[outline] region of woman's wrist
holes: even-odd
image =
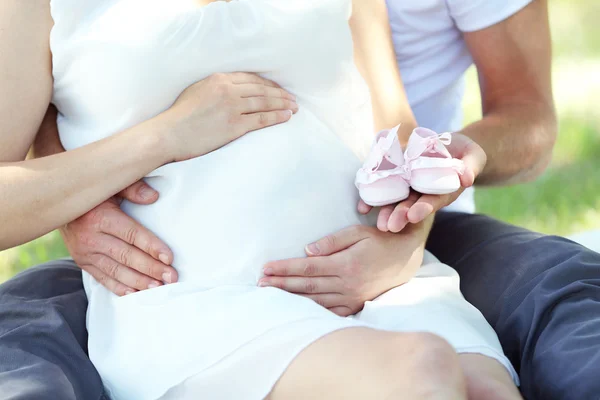
[[[402,234],[410,236],[412,240],[416,243],[420,243],[424,244],[427,240],[433,224],[434,218],[434,213],[422,221],[418,223],[414,224],[409,223],[399,234],[403,235]]]
[[[152,162],[157,168],[163,165],[175,161],[175,153],[172,142],[169,138],[169,135],[172,130],[171,126],[161,114],[135,127],[133,132],[138,154],[145,160],[152,160]]]

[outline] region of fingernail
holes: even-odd
[[[428,214],[428,210],[422,207],[420,207],[415,210],[414,210],[412,214],[413,214],[414,222],[419,222],[423,220]]]
[[[161,262],[166,265],[169,265],[169,257],[164,253],[160,253],[158,257]]]
[[[266,287],[270,286],[268,282],[266,281],[259,281],[259,286],[262,287]]]
[[[150,188],[146,186],[142,186],[139,191],[139,193],[142,199],[147,200],[151,199],[154,195],[154,191],[150,189]]]
[[[125,295],[129,295],[135,293],[134,291],[130,290],[126,290],[125,293]]]
[[[317,243],[312,243],[308,245],[307,244],[305,251],[310,255],[319,255],[320,253],[320,249]]]
[[[149,289],[152,289],[157,287],[161,285],[158,282],[154,281],[155,282],[151,282],[148,286]]]
[[[168,283],[172,283],[172,276],[171,272],[165,272],[162,274],[162,278],[164,282]]]
[[[264,270],[264,274],[267,275],[272,275],[274,271],[273,270],[272,268],[267,268]]]
[[[293,114],[293,111],[292,110],[288,110],[288,111],[290,114],[290,119]]]

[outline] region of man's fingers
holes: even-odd
[[[131,185],[118,194],[118,196],[131,202],[136,204],[140,204],[144,205],[151,204],[157,201],[160,194],[143,181],[139,181]]]
[[[471,170],[474,180],[483,170],[487,162],[487,156],[484,150],[477,143],[472,140],[470,140],[465,149],[464,155],[462,158],[463,164],[464,162],[466,168]],[[471,181],[471,186],[473,183]]]
[[[458,197],[462,190],[450,194],[442,195],[433,195],[425,194],[421,196],[409,210],[407,214],[408,221],[414,224],[419,223],[435,212],[448,205]]]
[[[377,223],[377,227],[380,231],[384,232],[388,232],[389,230],[388,224],[390,217],[394,210],[394,206],[392,205],[388,205],[381,207],[378,216]]]
[[[341,288],[341,280],[337,277],[295,277],[297,276],[288,277],[268,276],[263,278],[259,282],[259,286],[264,287],[276,287],[291,293],[300,294],[336,293],[338,293]]]
[[[264,268],[264,272],[265,276],[277,276],[281,277],[292,276],[315,277],[320,276],[336,276],[336,272],[338,265],[332,257],[309,257],[305,258],[301,258],[282,260],[267,263]]]
[[[316,242],[308,244],[305,248],[306,254],[311,257],[318,256],[327,256],[339,252],[348,248],[369,236],[367,231],[364,227],[358,226],[351,226],[321,239]]]
[[[453,156],[462,160],[466,169],[460,178],[462,187],[465,188],[472,186],[475,180],[485,167],[487,160],[487,156],[484,150],[474,141],[468,137],[459,133],[455,133],[453,136],[453,141],[448,147],[448,149]]]
[[[134,246],[148,254],[156,260],[160,260],[166,266],[170,265],[173,259],[173,255],[170,249],[159,239],[147,229],[124,213],[119,208],[109,211],[102,219],[100,225],[101,231],[107,234],[118,238]]]
[[[172,267],[164,265],[162,262],[158,261],[139,249],[129,244],[110,235],[106,235],[99,241],[100,247],[98,252],[107,256],[113,260],[142,274],[161,282],[169,283],[173,283],[177,281],[177,273]]]
[[[359,213],[364,215],[369,213],[372,209],[373,207],[368,205],[361,199],[358,204],[358,206],[357,208]]]
[[[103,254],[95,254],[91,257],[91,261],[96,268],[116,281],[130,288],[141,290],[155,288],[162,285],[162,282],[151,278],[138,272],[133,269],[126,266]]]
[[[401,231],[408,223],[407,214],[409,210],[416,202],[421,195],[413,191],[412,190],[408,198],[397,204],[390,216],[388,222],[387,226],[389,231],[393,233],[397,233]]]
[[[123,284],[113,279],[106,274],[101,271],[97,268],[91,265],[82,265],[81,268],[85,271],[89,273],[94,279],[105,287],[110,291],[118,296],[122,296],[135,293],[137,290],[130,288]]]
[[[345,297],[338,293],[322,293],[320,294],[302,294],[301,296],[308,298],[325,308],[331,308],[335,307],[340,306],[344,303]]]

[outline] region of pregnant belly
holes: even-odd
[[[139,206],[124,202],[123,210],[154,232],[172,248],[175,257],[173,266],[178,270],[181,282],[193,282],[203,287],[236,284],[255,285],[261,276],[264,263],[273,260],[304,256],[304,245],[345,227],[368,222],[356,212],[358,197],[353,182],[355,173],[361,163],[334,133],[310,114],[300,112],[288,123],[248,134],[233,143],[205,156],[184,162],[165,166],[154,172],[147,180],[161,193],[159,202],[150,206]]]

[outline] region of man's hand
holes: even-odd
[[[468,137],[459,133],[453,133],[451,143],[447,148],[452,156],[463,161],[465,168],[464,173],[460,176],[461,188],[455,192],[443,195],[431,195],[412,192],[407,199],[395,205],[384,206],[380,210],[377,223],[378,229],[384,232],[400,232],[409,223],[415,224],[422,221],[442,208],[453,203],[465,189],[473,185],[477,177],[485,167],[487,159],[486,154],[480,146]],[[360,213],[365,214],[370,211],[371,207],[360,201],[358,207]]]
[[[307,258],[290,259],[272,262],[265,265],[264,270],[265,277],[259,281],[259,286],[273,286],[309,298],[338,315],[345,316],[354,314],[361,310],[365,302],[373,299],[392,288],[403,284],[413,277],[422,262],[427,229],[420,223],[398,234],[380,232],[375,228],[364,226],[353,226],[326,237],[306,247]]]
[[[173,259],[171,250],[148,230],[126,215],[119,207],[120,199],[116,197],[106,201],[76,220],[66,225],[61,231],[65,243],[75,262],[109,290],[118,295],[132,294],[136,291],[156,287],[166,283],[174,283],[177,279],[177,273],[170,265]],[[138,204],[152,204],[158,199],[158,193],[141,181],[124,190],[119,196]]]

